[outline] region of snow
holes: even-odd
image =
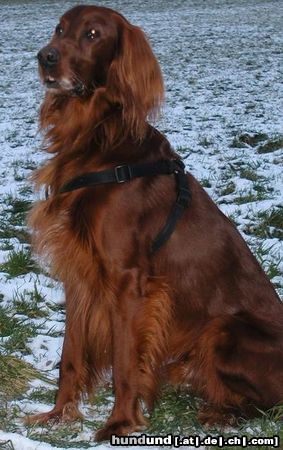
[[[247,224],[253,224],[258,211],[268,211],[283,204],[282,176],[283,149],[264,154],[257,153],[256,148],[245,144],[242,148],[233,146],[233,140],[243,133],[266,133],[270,139],[282,134],[282,68],[280,50],[283,44],[282,25],[282,9],[279,1],[257,0],[208,0],[202,3],[198,0],[150,1],[105,0],[95,2],[119,10],[133,23],[140,25],[146,32],[162,67],[166,88],[166,105],[158,125],[175,147],[180,148],[188,169],[200,180],[209,180],[210,186],[207,190],[226,215],[236,215],[239,228],[252,248],[262,245],[269,250],[265,262],[275,261],[281,273],[272,279],[277,285],[282,284],[283,262],[283,245],[278,238],[259,239],[245,233]],[[1,2],[1,26],[0,45],[1,49],[0,106],[0,192],[2,199],[8,194],[17,195],[25,185],[31,163],[38,165],[47,157],[39,151],[41,138],[37,128],[38,111],[43,92],[37,76],[36,53],[48,40],[61,14],[77,1]],[[64,325],[63,312],[51,312],[50,305],[60,305],[63,301],[62,288],[43,275],[30,274],[12,279],[0,273],[0,293],[4,295],[3,305],[9,305],[15,293],[34,290],[35,283],[46,300],[49,317],[40,319],[42,333],[28,341],[32,353],[23,358],[55,380],[58,375],[57,364],[60,358],[63,337],[48,336],[48,331],[62,332]],[[258,176],[264,176],[272,189],[265,198],[237,205],[233,200],[252,189],[253,182],[239,176],[239,164],[254,168]],[[0,441],[12,441],[15,450],[46,450],[56,447],[27,438],[25,428],[19,424],[20,431],[16,433],[0,433]],[[17,401],[24,412],[49,409],[49,405]],[[221,189],[231,181],[235,183],[236,191],[228,195],[221,195]],[[7,259],[7,250],[0,250],[0,263]],[[31,383],[31,388],[46,385],[42,380]],[[79,436],[87,441],[92,437],[84,430]],[[25,176],[23,181],[15,181],[15,173]],[[110,445],[97,445],[89,448],[106,449]],[[21,248],[20,242],[14,242],[16,248]]]
[[[5,442],[9,441],[13,443],[14,450],[48,450],[56,448],[56,450],[65,450],[65,448],[55,447],[41,442],[33,441],[27,438],[18,435],[14,433],[1,433],[0,438]],[[90,447],[89,446],[89,450],[109,450],[109,445],[98,445]],[[154,447],[150,446],[150,447],[143,446],[142,448],[145,450],[157,450],[159,447]],[[194,447],[183,446],[182,448],[185,450],[189,450]],[[137,448],[137,446],[132,447],[127,445],[127,449],[131,450]],[[117,450],[125,448],[124,446],[114,446]],[[74,448],[75,447],[68,447],[69,450],[78,450],[78,447]],[[199,447],[200,450],[204,447]],[[0,443],[1,446],[1,440]]]

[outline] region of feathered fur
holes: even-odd
[[[29,422],[45,422],[51,419],[71,420],[79,417],[78,403],[83,393],[91,391],[112,367],[115,403],[110,419],[95,437],[99,440],[108,439],[112,433],[123,435],[145,427],[141,401],[151,409],[163,383],[187,385],[206,399],[211,409],[201,417],[210,423],[225,419],[227,411],[240,414],[256,413],[255,407],[267,408],[283,400],[283,309],[274,289],[232,223],[223,215],[194,178],[188,175],[192,199],[190,207],[179,222],[169,241],[153,256],[150,251],[151,244],[165,222],[176,197],[174,176],[146,177],[122,184],[105,185],[59,194],[62,185],[80,174],[114,167],[121,164],[136,163],[177,157],[164,136],[148,124],[147,119],[158,112],[163,96],[163,84],[159,66],[143,32],[113,10],[99,7],[81,6],[72,9],[64,15],[50,44],[39,53],[41,78],[51,88],[46,94],[40,113],[41,128],[45,136],[44,147],[51,157],[34,175],[35,188],[45,188],[49,193],[48,199],[35,204],[30,216],[35,251],[48,263],[52,274],[64,283],[66,298],[66,327],[60,372],[59,389],[54,410],[29,418]]]

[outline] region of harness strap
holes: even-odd
[[[158,175],[162,174],[166,175],[174,173],[176,170],[180,170],[182,162],[178,160],[161,160],[156,162],[130,165],[121,165],[117,166],[113,169],[106,170],[95,172],[86,173],[79,176],[66,183],[59,191],[59,193],[64,193],[85,187],[89,187],[101,184],[110,183],[123,183],[138,177]]]
[[[165,225],[154,240],[151,247],[151,253],[153,253],[158,250],[159,250],[162,245],[169,239],[173,232],[179,219],[180,219],[185,210],[189,205],[191,198],[191,194],[189,189],[187,177],[185,171],[179,171],[175,172],[175,176],[177,185],[177,199],[170,212]]]
[[[58,193],[64,193],[85,187],[90,187],[107,183],[123,183],[138,177],[160,175],[167,175],[174,174],[176,180],[177,190],[177,199],[170,212],[165,225],[154,240],[151,246],[151,254],[155,252],[169,239],[175,228],[177,223],[184,211],[189,206],[191,195],[186,174],[184,171],[185,166],[183,162],[177,158],[173,160],[161,160],[156,162],[139,164],[117,166],[113,169],[95,172],[85,173],[73,179],[62,186]]]

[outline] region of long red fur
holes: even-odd
[[[159,66],[143,32],[110,8],[88,7],[75,7],[63,16],[66,38],[54,37],[50,44],[61,52],[61,58],[56,68],[56,76],[66,76],[76,43],[75,38],[88,19],[103,25],[105,44],[94,44],[88,66],[98,60],[105,79],[94,89],[81,96],[62,91],[47,91],[41,110],[40,121],[45,138],[45,148],[52,156],[34,175],[35,186],[49,190],[49,198],[35,204],[30,216],[35,251],[49,264],[51,273],[64,284],[66,299],[66,326],[57,399],[53,411],[29,418],[29,422],[45,422],[51,419],[72,420],[80,416],[78,403],[83,393],[91,391],[112,367],[115,403],[112,413],[106,424],[96,435],[97,440],[109,439],[112,433],[122,435],[142,428],[147,424],[143,414],[142,401],[151,409],[163,383],[190,385],[191,390],[203,396],[210,407],[199,415],[206,423],[225,422],[226,414],[254,415],[257,407],[268,408],[283,400],[283,308],[271,284],[232,223],[221,213],[196,180],[188,173],[192,202],[170,238],[156,254],[150,255],[150,245],[164,224],[176,197],[174,176],[145,177],[122,185],[103,185],[60,194],[59,190],[64,183],[81,174],[127,164],[177,157],[165,137],[146,121],[158,112],[163,98],[163,83]],[[77,71],[82,66],[77,55]],[[40,68],[43,79],[47,69]]]

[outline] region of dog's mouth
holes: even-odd
[[[44,85],[45,85],[47,89],[60,89],[60,83],[54,78],[50,76],[46,76],[44,80]]]
[[[81,82],[77,82],[75,83],[68,79],[67,78],[57,79],[53,76],[47,75],[43,80],[44,85],[47,89],[58,93],[62,93],[70,95],[79,96],[80,96],[84,95],[85,91],[85,87],[83,83]]]

